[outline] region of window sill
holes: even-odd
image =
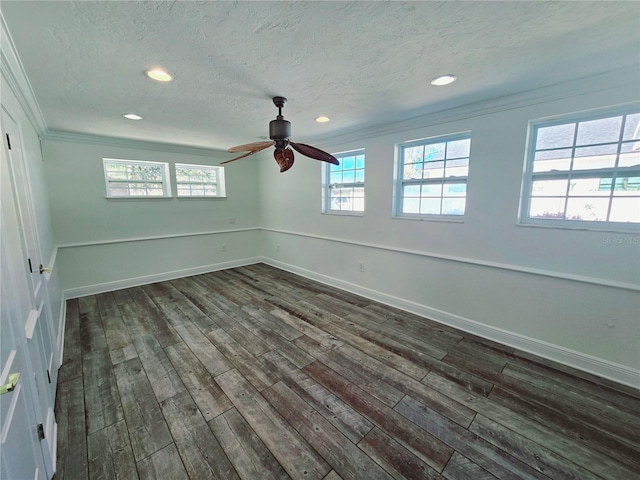
[[[340,211],[327,210],[320,212],[324,215],[345,216],[364,217],[364,211]]]
[[[121,200],[129,201],[133,200],[136,201],[141,200],[145,201],[152,200],[170,200],[174,198],[173,196],[106,196],[105,198],[110,201],[123,201]]]
[[[393,215],[392,219],[402,220],[425,221],[429,221],[451,223],[464,223],[464,217],[438,216],[429,216],[397,215]]]
[[[175,198],[179,200],[226,200],[228,196],[177,196],[173,198]]]

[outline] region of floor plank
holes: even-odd
[[[466,480],[500,479],[623,480],[640,478],[640,391],[497,343],[264,264],[246,266],[67,300],[64,356],[58,373],[55,411],[58,424],[57,472],[54,480],[117,479],[234,479],[239,480],[302,479],[333,480],[391,478],[397,479]]]

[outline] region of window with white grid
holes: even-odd
[[[324,170],[323,213],[339,213],[356,214],[364,212],[365,204],[365,150],[358,150],[334,155],[341,164],[337,165],[327,163]]]
[[[175,164],[177,192],[177,197],[225,197],[224,172],[224,167],[199,165],[181,164]]]
[[[107,194],[108,198],[147,197],[169,197],[171,194],[168,165],[167,163],[144,161],[103,158],[103,164]]]
[[[410,142],[399,146],[398,157],[398,169],[395,188],[396,195],[394,212],[397,217],[432,218],[446,218],[459,219],[464,215],[466,206],[467,180],[470,157],[471,134],[462,134]]]
[[[530,128],[530,140],[523,189],[523,198],[520,216],[522,223],[566,227],[638,230],[640,226],[640,107],[611,110],[604,112],[567,116],[551,121],[532,121]]]

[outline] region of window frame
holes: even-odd
[[[188,199],[190,198],[201,199],[226,198],[226,191],[224,167],[212,165],[194,164],[175,163],[174,168],[176,188],[176,198],[183,199]],[[203,182],[180,182],[178,179],[178,168],[200,169],[204,171],[208,170],[215,171],[217,180],[215,183]],[[216,189],[216,195],[180,195],[180,185],[215,185]]]
[[[169,163],[152,161],[109,158],[104,157],[103,159],[103,170],[107,199],[148,199],[171,198],[171,184],[169,168]],[[111,195],[110,183],[117,182],[109,179],[107,164],[116,164],[128,166],[161,166],[161,170],[162,178],[160,182],[156,182],[128,180],[124,180],[117,183],[142,183],[146,184],[155,183],[161,185],[162,191],[162,195]]]
[[[579,123],[623,116],[626,121],[626,115],[640,114],[640,104],[635,103],[626,105],[561,115],[529,121],[525,154],[520,204],[518,212],[518,225],[579,230],[634,232],[640,232],[640,222],[628,222],[549,218],[529,217],[531,203],[534,183],[537,180],[568,180],[567,192],[562,196],[550,196],[549,198],[563,199],[565,203],[564,212],[565,217],[567,212],[567,199],[582,197],[578,195],[570,195],[569,188],[571,179],[590,179],[609,180],[612,186],[608,196],[602,195],[602,199],[608,199],[607,216],[611,215],[612,200],[614,196],[616,179],[640,177],[640,167],[617,167],[622,146],[635,140],[623,140],[625,125],[621,125],[617,142],[604,142],[583,144],[577,144],[577,132]],[[542,172],[534,172],[534,163],[536,152],[543,151],[552,151],[554,148],[536,149],[538,131],[542,128],[575,124],[572,145],[565,147],[554,147],[558,149],[571,149],[571,154],[569,170]],[[573,170],[576,149],[603,146],[616,145],[616,158],[614,167],[608,167]],[[597,196],[583,196],[588,199]]]
[[[360,148],[343,152],[333,154],[340,162],[341,171],[344,172],[344,168],[341,159],[348,157],[356,157],[361,155],[363,157],[364,165],[362,168],[357,168],[357,163],[354,167],[354,173],[362,169],[364,181],[360,182],[355,181],[347,183],[341,183],[331,184],[330,179],[332,164],[326,163],[322,171],[322,214],[340,215],[363,216],[366,209],[366,196],[365,192],[366,178],[366,153],[364,148]],[[331,189],[336,188],[363,188],[363,199],[364,205],[362,210],[340,210],[331,208]]]
[[[393,218],[434,221],[456,222],[460,223],[464,222],[467,209],[469,171],[471,158],[472,131],[465,131],[456,133],[441,135],[403,142],[396,145],[396,154],[393,184],[393,199],[392,214]],[[441,143],[446,143],[469,139],[469,156],[447,159],[445,154],[443,169],[446,168],[446,161],[464,158],[468,159],[467,176],[456,176],[435,178],[431,181],[426,179],[404,180],[404,150],[418,146],[425,146]],[[438,184],[443,186],[448,183],[450,184],[465,183],[465,209],[463,215],[424,213],[403,213],[404,186],[408,184],[421,186],[427,184]],[[445,197],[442,189],[440,195],[441,202]]]

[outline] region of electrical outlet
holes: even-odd
[[[280,245],[276,245],[276,251],[280,251]]]
[[[235,224],[236,222],[236,218],[229,218],[229,223],[231,224]]]
[[[359,262],[359,271],[361,272],[365,272],[365,263],[363,262]]]
[[[221,250],[224,252],[228,251],[227,250],[227,246],[228,245],[224,244],[221,246]]]

